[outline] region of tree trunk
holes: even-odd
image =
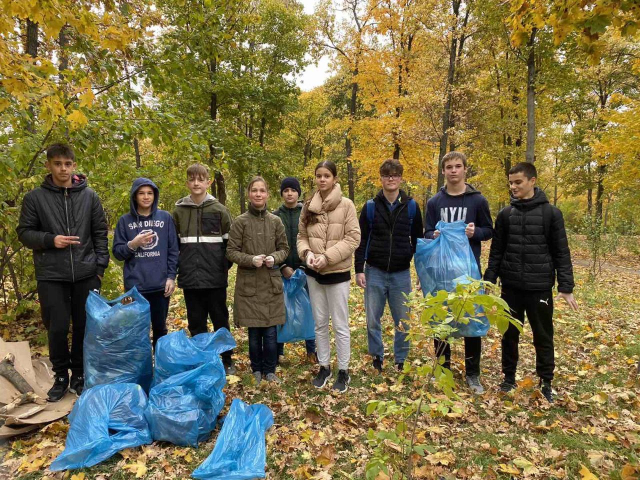
[[[602,222],[603,216],[603,208],[604,186],[604,179],[606,174],[607,166],[605,165],[599,165],[597,172],[597,178],[596,201],[596,218]]]
[[[527,61],[527,129],[526,152],[525,157],[527,163],[535,163],[535,137],[536,133],[535,124],[535,85],[536,77],[535,54],[535,39],[537,30],[534,26],[528,43],[529,53]]]
[[[238,194],[240,210],[241,214],[246,212],[246,208],[245,189],[243,180],[241,176],[238,176],[237,182],[238,184]]]
[[[350,110],[350,124],[345,141],[345,151],[347,163],[347,177],[349,197],[353,202],[355,198],[355,174],[351,158],[352,154],[351,126],[355,120],[355,118],[357,107],[357,95],[359,86],[356,79],[359,72],[357,63],[352,75],[353,80],[351,87]]]
[[[215,185],[217,195],[215,196],[221,204],[226,205],[226,200],[227,200],[225,179],[223,174],[220,170],[215,172],[214,180],[213,184]]]
[[[26,32],[26,41],[25,50],[32,58],[36,58],[38,54],[39,41],[38,40],[38,24],[27,19]],[[30,133],[36,133],[35,120],[35,111],[32,105],[29,108],[29,119],[27,129]]]
[[[264,141],[266,125],[266,118],[263,116],[261,119],[260,131],[259,136],[259,141],[260,147],[264,148]]]
[[[135,153],[136,163],[136,168],[139,169],[141,168],[141,156],[140,152],[138,139],[134,137],[133,142],[134,149]]]
[[[437,184],[438,189],[444,185],[444,176],[440,166],[443,158],[447,152],[447,148],[449,140],[449,133],[451,118],[451,114],[453,98],[453,87],[455,75],[455,71],[458,40],[455,29],[452,33],[449,55],[449,63],[446,86],[446,99],[442,119],[442,134],[440,140],[439,152],[437,170],[438,171]],[[457,20],[459,16],[460,0],[453,0],[453,12]]]

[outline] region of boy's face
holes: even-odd
[[[282,197],[285,204],[287,206],[291,207],[296,205],[298,201],[299,197],[297,190],[287,187],[289,188],[285,188],[282,192]]]
[[[74,160],[64,157],[59,156],[46,161],[45,166],[52,175],[54,184],[60,186],[72,186],[72,175],[77,166],[76,162]]]
[[[525,176],[523,172],[519,172],[514,174],[509,174],[509,182],[511,193],[514,198],[521,199],[525,199],[532,198],[534,194],[534,190],[537,178],[533,177],[530,179]]]
[[[149,209],[152,207],[154,200],[154,192],[151,186],[146,185],[139,188],[136,192],[136,201],[138,208],[144,210]]]
[[[198,176],[189,177],[186,183],[187,187],[192,195],[198,196],[201,195],[206,194],[212,182],[211,178],[205,178]]]
[[[390,173],[381,175],[381,180],[382,186],[384,191],[389,192],[395,192],[399,189],[402,182],[402,175],[397,173]]]
[[[443,172],[445,179],[448,184],[457,184],[465,181],[466,177],[466,169],[463,164],[462,160],[457,159],[453,159],[446,162],[443,166]]]

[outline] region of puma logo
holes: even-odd
[[[549,299],[545,300],[542,300],[541,298],[540,303],[543,303],[548,306],[548,303]]]

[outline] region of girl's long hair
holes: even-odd
[[[315,193],[315,192],[305,201],[302,211],[302,222],[305,227],[307,227],[316,223],[319,221],[319,214],[309,211],[309,207],[312,199]],[[334,178],[338,176],[337,173],[337,168],[334,162],[326,160],[328,161],[322,161],[317,164],[315,168],[314,173],[320,168],[325,168],[331,172]]]

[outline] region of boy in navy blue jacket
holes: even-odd
[[[136,286],[139,291],[149,302],[150,308],[154,348],[158,338],[167,334],[166,321],[169,305],[170,296],[174,292],[179,252],[178,238],[171,214],[158,208],[159,196],[159,188],[148,178],[137,178],[133,183],[130,195],[130,212],[120,217],[114,234],[113,253],[118,260],[124,261],[124,277],[125,291]]]
[[[442,168],[445,179],[445,186],[428,201],[425,225],[425,237],[433,239],[438,238],[440,232],[434,228],[440,220],[447,222],[464,221],[467,225],[465,232],[481,272],[480,264],[481,242],[492,238],[493,226],[489,206],[485,197],[477,190],[465,182],[466,178],[467,160],[463,153],[453,151],[445,155],[442,160]],[[481,337],[465,337],[465,369],[467,385],[475,393],[480,394],[485,391],[479,380],[481,352]],[[450,344],[436,340],[435,345],[438,356],[445,355],[444,368],[450,368],[450,357],[451,353]]]

